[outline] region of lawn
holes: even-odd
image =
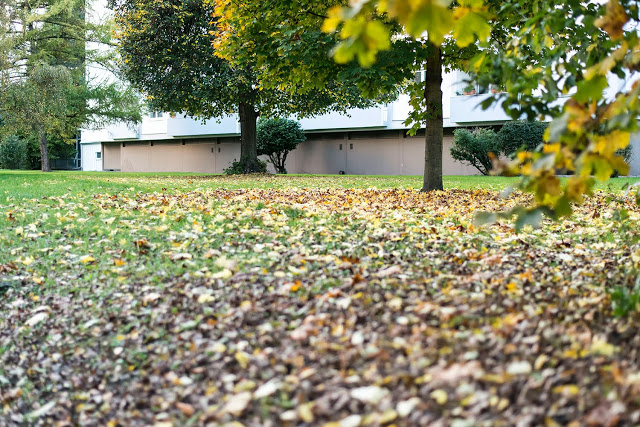
[[[543,223],[543,228],[515,233],[513,223],[503,222],[484,228],[472,224],[475,210],[502,210],[528,199],[522,194],[500,199],[499,191],[515,182],[512,178],[447,177],[444,192],[419,194],[420,177],[297,176],[233,177],[169,174],[38,173],[0,171],[0,424],[191,425],[205,424],[362,426],[367,425],[632,425],[640,423],[640,336],[637,332],[640,291],[639,207],[619,187],[633,179],[611,180],[569,220]]]

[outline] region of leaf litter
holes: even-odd
[[[509,222],[482,228],[473,225],[474,210],[505,210],[527,199],[518,193],[505,200],[489,190],[454,190],[424,194],[411,190],[287,188],[277,189],[201,190],[174,194],[129,192],[27,200],[2,205],[0,284],[9,283],[0,304],[0,417],[3,424],[164,425],[204,424],[357,426],[364,425],[633,425],[640,422],[640,348],[637,306],[628,306],[626,316],[614,317],[614,287],[634,293],[639,269],[638,207],[622,196],[597,193],[569,221],[543,223],[541,228],[517,233]]]

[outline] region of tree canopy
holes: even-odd
[[[503,41],[489,40],[482,44],[482,49],[469,63],[469,69],[486,82],[505,82],[507,92],[486,103],[499,101],[515,119],[524,113],[529,118],[553,118],[545,137],[546,143],[537,153],[519,153],[515,162],[499,167],[502,172],[524,174],[519,188],[535,193],[535,205],[528,209],[517,208],[504,216],[518,215],[522,220],[518,223],[536,222],[543,213],[556,217],[571,214],[571,203],[582,203],[584,195],[590,194],[596,179],[605,180],[616,170],[624,173],[629,169],[619,151],[629,144],[630,136],[638,127],[640,85],[635,75],[640,59],[635,53],[639,38],[635,25],[639,20],[639,10],[634,2],[610,0],[604,4],[574,0],[535,2],[527,0],[513,0],[501,4],[497,11],[504,21],[509,37]],[[369,64],[378,52],[387,48],[391,32],[372,40],[369,29],[391,16],[403,24],[412,37],[419,38],[425,30],[436,46],[447,40],[446,34],[475,33],[485,40],[488,16],[480,0],[462,1],[455,8],[449,0],[372,0],[330,9],[324,28],[330,30],[340,28],[341,41],[336,48],[336,61],[354,58]],[[564,182],[555,175],[558,169],[574,172],[573,176]],[[627,82],[619,88],[610,88],[613,75]],[[562,95],[570,95],[570,99],[562,104],[554,102]],[[467,42],[464,36],[458,44],[463,45]],[[612,89],[606,97],[604,90],[608,88]]]
[[[248,57],[257,58],[264,81],[273,86],[280,85],[289,92],[301,92],[325,85],[331,79],[353,81],[370,96],[409,89],[414,110],[408,121],[413,133],[426,124],[425,175],[423,190],[442,189],[442,93],[440,87],[442,80],[442,65],[447,70],[466,68],[467,61],[478,51],[473,43],[477,36],[485,37],[492,31],[486,20],[490,14],[482,2],[460,6],[456,16],[464,16],[455,35],[460,38],[458,46],[455,40],[442,46],[424,38],[414,39],[406,36],[407,25],[414,31],[422,32],[408,21],[395,19],[391,12],[395,6],[389,2],[387,13],[371,8],[364,2],[358,3],[358,12],[347,8],[344,0],[336,0],[320,5],[309,0],[295,3],[273,0],[258,3],[210,0],[216,6],[216,14],[221,20],[243,30],[228,35],[223,24],[220,30],[221,36],[217,39],[218,50],[230,60],[241,63]],[[415,11],[438,19],[454,13],[447,8],[434,7]],[[426,63],[427,82],[409,84],[414,72],[424,68]],[[332,66],[322,59],[331,53],[342,67]],[[477,21],[484,16],[484,23],[477,28],[468,25],[466,20]],[[334,32],[341,19],[350,19],[338,33]],[[431,37],[440,42],[444,39],[435,31]],[[288,76],[289,84],[282,85],[283,76]],[[369,19],[369,12],[378,19]],[[335,47],[340,40],[345,41]]]
[[[199,0],[177,1],[126,0],[112,2],[119,27],[119,50],[122,56],[122,73],[130,82],[143,91],[151,105],[163,109],[205,119],[239,113],[241,125],[241,159],[247,173],[256,169],[257,159],[255,128],[258,116],[289,116],[304,117],[334,111],[343,111],[355,107],[367,107],[376,103],[374,97],[382,92],[369,90],[380,77],[380,73],[357,73],[358,67],[340,67],[330,61],[327,54],[317,55],[312,52],[309,60],[324,62],[328,69],[342,69],[312,88],[292,79],[284,72],[268,79],[271,74],[263,70],[264,62],[261,56],[253,54],[250,48],[240,49],[230,54],[221,47],[223,41],[236,37],[242,24],[223,12],[222,4]],[[293,52],[279,52],[283,66],[302,60]],[[388,72],[399,74],[390,63],[386,68]],[[301,32],[291,38],[310,36]],[[300,88],[304,90],[285,90],[287,86]],[[392,96],[397,92],[390,90],[385,96]],[[327,38],[318,30],[317,35]],[[261,3],[260,8],[269,8]]]

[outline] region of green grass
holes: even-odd
[[[58,172],[44,173],[37,171],[12,171],[0,170],[0,197],[15,199],[24,199],[87,193],[119,193],[128,194],[138,192],[164,192],[172,195],[177,192],[222,189],[317,188],[372,188],[385,189],[390,188],[411,189],[419,189],[422,184],[422,176],[370,176],[348,175],[297,175],[253,177],[173,173],[120,173],[98,172]],[[519,178],[473,176],[444,176],[444,189],[485,189],[497,191],[517,184]],[[625,185],[640,182],[640,178],[616,178],[597,185],[597,190],[618,191]]]

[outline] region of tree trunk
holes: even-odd
[[[253,104],[241,103],[239,105],[239,112],[241,131],[241,153],[240,160],[244,173],[249,173],[262,172],[259,167],[257,155],[257,135],[256,128],[258,113],[257,113]]]
[[[42,172],[51,172],[48,150],[47,145],[47,139],[45,131],[40,131],[40,142],[41,164],[41,168]]]
[[[443,122],[442,91],[441,87],[442,83],[442,60],[440,48],[430,43],[429,46],[429,53],[427,59],[424,95],[426,103],[425,159],[424,174],[422,192],[426,192],[430,191],[443,189],[442,169],[443,147]]]

